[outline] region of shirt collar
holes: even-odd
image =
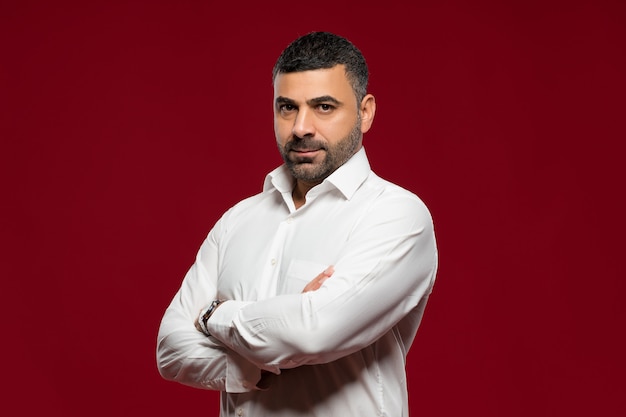
[[[360,147],[362,148],[345,163],[336,170],[319,185],[324,189],[331,187],[336,189],[342,193],[345,198],[349,200],[371,172],[370,165],[364,147]],[[275,189],[282,193],[291,193],[294,186],[294,179],[285,164],[283,164],[268,174],[265,179],[263,190],[268,191]]]

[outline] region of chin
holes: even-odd
[[[321,182],[333,172],[322,165],[318,164],[298,164],[291,167],[291,172],[294,177],[299,180],[310,182]]]

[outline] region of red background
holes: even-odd
[[[121,416],[217,415],[217,393],[197,390],[162,380],[155,367],[155,339],[160,318],[213,222],[233,203],[260,190],[265,173],[280,163],[273,139],[271,68],[280,51],[293,39],[312,30],[331,30],[348,37],[364,52],[371,69],[371,92],[377,97],[378,117],[364,141],[375,172],[419,194],[434,213],[441,265],[436,287],[408,361],[412,413],[417,416],[626,416],[624,270],[625,209],[623,152],[626,85],[626,4],[620,1],[506,2],[417,1],[410,6],[390,2],[256,3],[196,1],[54,2],[2,1],[0,7],[0,113],[2,200],[2,397],[10,415]]]

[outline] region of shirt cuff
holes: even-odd
[[[251,302],[231,300],[228,300],[221,303],[215,310],[207,322],[207,329],[210,335],[221,341],[228,346],[230,346],[229,337],[233,321],[236,316],[243,307],[251,303]]]

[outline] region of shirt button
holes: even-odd
[[[293,218],[292,217],[288,217],[287,219],[287,223],[290,224],[293,222]]]
[[[276,265],[277,261],[274,257],[272,260],[271,258],[271,265],[274,266]]]
[[[239,416],[243,416],[244,412],[242,408],[239,408],[237,411],[237,415]]]

